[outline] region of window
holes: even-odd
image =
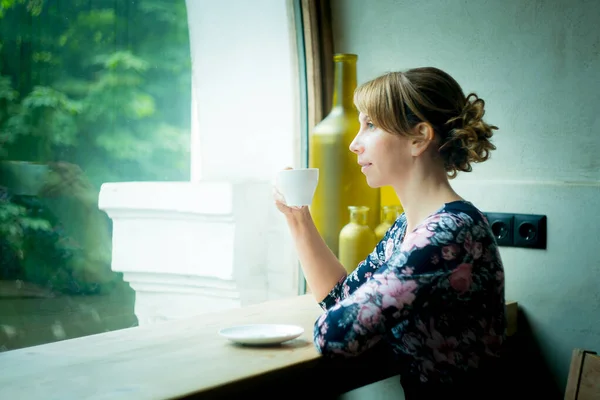
[[[1,28],[0,47],[0,350],[8,350],[268,300],[298,294],[298,266],[282,220],[270,201],[272,175],[285,164],[301,165],[300,88],[292,2],[227,0],[217,2],[166,0],[109,1],[105,0],[5,0],[0,7]]]

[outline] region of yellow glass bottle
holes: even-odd
[[[312,217],[319,232],[329,247],[337,255],[339,251],[339,232],[348,222],[348,205],[359,204],[369,207],[371,211],[368,216],[368,224],[372,230],[377,226],[380,202],[380,191],[369,187],[357,161],[357,157],[348,148],[359,130],[358,112],[352,101],[357,80],[356,73],[357,54],[335,54],[334,59],[334,87],[332,107],[331,111],[320,123],[315,126],[309,138],[309,168],[319,168],[319,183],[316,189],[311,208]]]
[[[398,216],[400,216],[402,209],[400,205],[383,205],[382,208],[382,214],[381,223],[376,227],[375,232],[376,241],[377,243],[382,240],[386,233],[391,227],[394,223]]]
[[[362,261],[372,252],[376,244],[375,235],[373,231],[368,225],[369,208],[365,206],[349,206],[349,223],[342,228],[339,234],[339,259],[349,275],[358,265]]]

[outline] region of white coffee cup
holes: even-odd
[[[318,183],[319,172],[319,168],[303,168],[299,169],[281,170],[277,175],[277,188],[283,196],[288,206],[310,206]]]

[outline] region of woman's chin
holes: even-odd
[[[369,187],[376,189],[381,187],[385,185],[383,185],[375,179],[369,179],[367,176],[366,180]]]

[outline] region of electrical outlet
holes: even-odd
[[[514,219],[513,214],[501,213],[483,213],[485,214],[497,243],[499,247],[500,246],[514,246]]]
[[[542,249],[546,249],[547,217],[543,215],[515,214],[514,217],[514,229],[513,227],[514,246],[519,247]]]

